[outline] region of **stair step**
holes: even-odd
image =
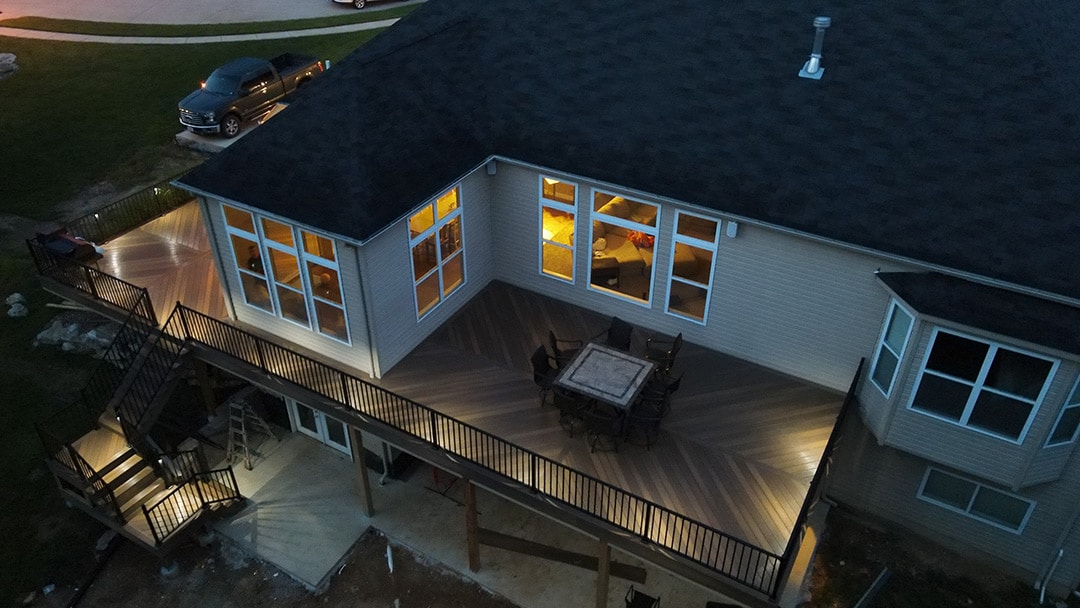
[[[127,502],[131,497],[136,495],[144,489],[154,483],[158,479],[154,471],[142,461],[141,467],[121,483],[111,486],[114,495],[120,504]]]
[[[142,489],[128,500],[121,503],[121,510],[125,519],[130,520],[133,515],[138,515],[141,511],[140,507],[144,505],[153,505],[168,493],[168,489],[160,479],[154,477],[153,482]]]
[[[113,459],[105,466],[101,468],[98,472],[99,477],[108,484],[111,484],[120,477],[125,475],[130,469],[141,465],[145,466],[138,454],[133,449],[129,448]]]

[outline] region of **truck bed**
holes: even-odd
[[[269,60],[283,80],[288,75],[307,68],[318,62],[317,58],[293,53],[285,53]]]

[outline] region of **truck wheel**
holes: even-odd
[[[222,119],[220,133],[227,138],[232,138],[238,135],[241,129],[241,120],[236,114],[228,114]]]
[[[353,0],[353,4],[356,9],[363,9],[366,5],[366,0]]]

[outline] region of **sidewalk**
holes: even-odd
[[[294,38],[355,32],[389,27],[397,22],[397,18],[377,21],[309,29],[250,34],[191,37],[178,37],[105,36],[97,35],[62,33],[6,27],[0,27],[0,37],[8,37],[56,41],[123,44],[162,44],[166,45],[211,43]]]

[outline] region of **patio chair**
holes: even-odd
[[[607,329],[590,339],[595,342],[603,336],[605,345],[624,351],[630,351],[633,332],[633,326],[626,322],[616,316],[613,316]]]
[[[646,358],[657,363],[657,369],[664,374],[670,373],[674,363],[676,356],[681,348],[683,341],[682,333],[679,333],[673,340],[669,342],[650,337],[647,339],[646,348]]]
[[[583,341],[579,340],[566,340],[557,338],[553,332],[549,330],[549,345],[557,365],[560,368],[570,362],[583,345]]]
[[[577,427],[583,423],[582,414],[589,406],[589,399],[577,393],[558,387],[553,387],[552,392],[554,404],[559,411],[559,422],[572,438]]]
[[[639,405],[631,409],[626,419],[626,441],[633,443],[639,437],[643,440],[646,448],[650,451],[652,443],[656,442],[659,437],[660,424],[663,417],[663,410],[659,410],[652,407]]]
[[[658,398],[665,398],[670,402],[671,396],[680,389],[683,373],[673,379],[667,374],[658,371],[648,382],[639,395],[639,399]]]
[[[630,586],[625,598],[626,604],[626,608],[659,608],[660,604],[660,597],[653,597],[637,591],[633,585]]]
[[[557,375],[557,370],[551,363],[551,359],[544,346],[540,345],[531,357],[534,383],[539,387],[539,394],[542,407],[546,403],[553,387],[554,382]]]
[[[623,416],[611,406],[603,405],[597,405],[583,410],[582,416],[588,439],[591,453],[595,453],[598,445],[604,451],[612,450],[618,452],[618,441],[623,432]]]

